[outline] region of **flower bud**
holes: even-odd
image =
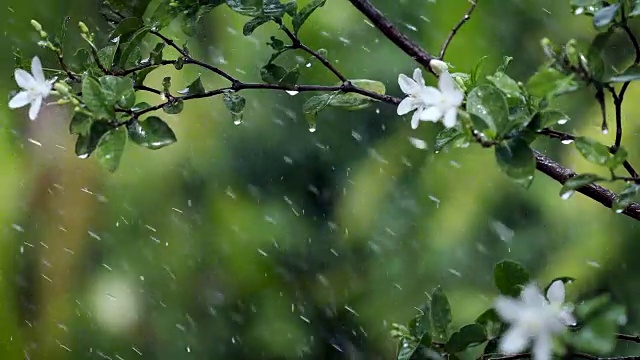
[[[88,34],[89,32],[89,30],[87,26],[81,20],[78,24],[79,27],[82,33]]]
[[[43,29],[40,23],[35,20],[31,20],[31,24],[34,28],[36,31],[41,32]]]
[[[430,60],[429,65],[432,70],[436,75],[440,75],[444,72],[448,72],[448,64],[440,60],[435,59],[431,59],[433,60]]]

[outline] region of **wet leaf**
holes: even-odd
[[[523,266],[516,262],[508,260],[505,260],[498,263],[494,268],[494,282],[501,294],[512,297],[518,297],[520,294],[524,286],[529,283],[530,279],[528,272]]]
[[[584,137],[577,137],[574,142],[577,149],[587,161],[600,165],[605,165],[609,160],[611,156],[609,149],[606,145],[600,143],[590,138]]]
[[[604,7],[596,12],[595,13],[593,19],[593,24],[597,29],[609,26],[614,21],[616,16],[617,16],[620,9],[620,4],[614,4]]]
[[[163,111],[168,114],[178,114],[182,112],[184,107],[184,101],[181,99],[174,99],[174,100],[167,103],[162,107]]]
[[[127,127],[129,137],[134,143],[147,148],[155,150],[170,145],[177,141],[177,139],[174,133],[167,123],[158,117],[152,116],[140,121],[132,121]]]
[[[533,152],[527,143],[523,139],[518,138],[502,142],[495,146],[495,154],[497,162],[501,170],[508,176],[518,183],[528,188],[533,180],[536,166],[535,159]]]
[[[295,35],[296,35],[302,26],[313,12],[320,7],[324,6],[327,0],[313,0],[306,5],[295,14],[292,18],[292,23]]]
[[[563,185],[562,189],[560,191],[560,196],[565,199],[572,195],[575,191],[575,190],[592,183],[596,181],[607,180],[595,174],[586,173],[584,174],[580,174],[568,179]]]
[[[80,134],[77,139],[75,146],[75,152],[78,157],[84,159],[90,156],[94,151],[103,135],[112,128],[107,122],[97,121],[91,124],[89,132],[85,134]]]
[[[447,297],[442,288],[438,287],[431,293],[431,307],[432,333],[433,337],[442,341],[447,341],[449,330],[449,326],[452,320],[451,308]]]
[[[206,91],[202,83],[201,78],[199,75],[192,83],[187,86],[188,87],[183,90],[177,92],[181,94],[182,95],[188,96],[199,95],[204,94]]]
[[[108,131],[101,137],[96,150],[95,155],[99,163],[106,169],[111,172],[114,172],[119,166],[127,139],[126,131],[122,126],[117,128],[113,128]]]
[[[243,35],[246,36],[250,36],[257,28],[266,23],[272,20],[270,19],[272,18],[262,16],[258,16],[250,20],[246,23],[244,24],[243,29]]]
[[[463,351],[470,347],[476,346],[487,340],[487,335],[483,326],[479,324],[470,324],[464,326],[458,331],[452,334],[452,335],[445,345],[445,350],[450,353],[455,353]]]
[[[491,85],[480,85],[472,90],[468,95],[466,109],[469,113],[473,114],[484,120],[488,128],[496,132],[504,127],[509,120],[509,113],[507,103],[505,98],[501,91],[496,87]]]

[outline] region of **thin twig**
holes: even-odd
[[[640,343],[640,336],[624,334],[616,334],[617,339],[627,341],[638,343]]]
[[[453,28],[446,39],[442,47],[439,55],[439,59],[444,59],[445,54],[453,38],[464,24],[470,19],[472,14],[476,8],[478,0],[469,0],[470,6],[465,14]]]
[[[223,71],[218,68],[208,64],[192,58],[185,49],[179,46],[172,40],[157,31],[153,30],[149,32],[158,37],[164,41],[168,45],[173,48],[181,54],[184,58],[184,64],[196,64],[213,72],[221,76],[229,81],[233,83],[237,81],[235,78]]]
[[[346,77],[339,71],[323,56],[316,51],[310,48],[301,42],[299,38],[292,32],[279,20],[279,24],[281,28],[290,39],[292,42],[292,48],[296,49],[300,49],[306,52],[311,55],[318,60],[328,69],[332,72],[343,82],[348,81]]]
[[[576,136],[568,133],[563,132],[548,128],[545,128],[538,131],[539,134],[543,135],[563,141],[574,141],[576,138]]]

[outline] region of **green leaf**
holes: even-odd
[[[94,151],[103,135],[112,128],[107,122],[96,121],[91,124],[89,133],[84,134],[80,134],[77,139],[75,146],[75,152],[77,156],[83,159],[88,158]]]
[[[339,95],[338,93],[328,93],[330,94],[325,94],[314,96],[308,99],[303,105],[302,110],[308,122],[311,129],[315,129],[316,119],[318,113],[328,106],[333,98]]]
[[[139,86],[143,85],[144,82],[149,73],[158,68],[159,66],[160,65],[155,65],[142,69],[144,70],[137,71],[135,74],[135,86]]]
[[[135,93],[132,79],[127,77],[120,77],[109,75],[105,75],[98,79],[108,104],[112,106],[116,104],[121,108],[126,109],[130,109],[135,103]]]
[[[231,113],[234,124],[239,125],[243,120],[243,115],[244,109],[246,105],[246,101],[244,97],[234,92],[225,92],[223,96],[223,101],[225,105],[230,112]]]
[[[135,64],[136,59],[134,55],[140,50],[140,46],[144,38],[149,34],[150,28],[146,26],[139,29],[132,35],[130,40],[126,44],[122,46],[123,50],[119,59],[119,67],[124,68],[131,64]]]
[[[466,111],[477,116],[484,120],[484,121],[491,130],[498,132],[498,129],[503,129],[509,120],[509,113],[507,103],[505,97],[497,87],[489,85],[481,85],[471,90],[467,97]]]
[[[112,46],[107,46],[103,48],[98,51],[98,58],[100,62],[107,70],[111,70],[113,66],[116,53],[118,46],[116,45],[110,45]],[[102,73],[97,67],[97,65],[93,65],[93,70],[94,68],[95,73]]]
[[[293,28],[296,35],[302,26],[313,12],[320,7],[324,6],[327,0],[313,0],[305,6],[293,16],[292,21]]]
[[[179,94],[187,96],[198,95],[204,94],[206,91],[202,83],[200,76],[198,76],[192,83],[188,85],[188,87],[183,90],[178,91]]]
[[[519,297],[523,287],[529,283],[530,279],[528,272],[523,266],[516,262],[508,260],[504,260],[495,265],[494,272],[494,281],[501,294],[512,297]]]
[[[162,107],[163,111],[168,114],[178,114],[183,111],[184,105],[184,101],[181,99],[174,99],[174,100],[167,103]]]
[[[521,89],[517,82],[503,72],[498,72],[493,75],[487,77],[487,79],[495,85],[499,89],[508,97],[516,98],[521,99],[523,96]]]
[[[344,108],[348,110],[359,110],[368,107],[376,100],[364,95],[353,92],[346,93],[342,92],[336,92],[329,102],[331,106]],[[378,81],[363,79],[357,79],[355,80],[350,80],[354,86],[379,94],[385,94],[386,90],[385,85]]]
[[[163,42],[158,42],[154,47],[150,53],[150,60],[152,64],[156,64],[157,65],[162,63],[163,59],[163,52],[164,48],[167,44]]]
[[[587,161],[600,165],[605,165],[609,160],[611,156],[609,149],[606,145],[600,143],[590,138],[584,137],[577,137],[574,142],[577,149]]]
[[[445,350],[450,353],[455,353],[463,351],[470,347],[476,346],[487,340],[487,335],[483,326],[479,324],[470,324],[465,326],[453,334],[445,345]]]
[[[430,303],[426,303],[421,306],[417,315],[410,321],[409,326],[409,331],[412,336],[420,340],[417,342],[423,343],[423,345],[428,346],[430,345],[431,339],[430,333],[432,328],[431,319]],[[429,338],[424,338],[426,336]],[[428,340],[428,344],[426,343]]]
[[[627,17],[635,17],[639,15],[640,15],[640,0],[635,0],[633,4],[633,6]]]
[[[244,36],[248,36],[252,34],[258,27],[272,20],[270,19],[272,18],[262,16],[258,16],[250,20],[246,23],[244,24],[243,29],[243,34]]]
[[[613,76],[606,82],[610,83],[621,83],[633,81],[640,79],[640,65],[632,65],[621,73]]]
[[[604,7],[596,12],[593,18],[593,25],[598,29],[609,26],[613,22],[618,13],[620,8],[620,4],[613,4],[608,6]]]
[[[171,128],[161,119],[155,116],[151,116],[141,121],[133,120],[127,127],[129,138],[135,143],[141,146],[154,150],[170,145],[177,141],[177,138]]]
[[[270,38],[271,42],[268,42],[267,45],[269,45],[272,49],[276,51],[280,51],[284,49],[285,47],[285,43],[281,40],[274,36],[271,36]]]
[[[144,23],[142,19],[135,17],[131,17],[122,20],[115,28],[109,37],[110,40],[118,37],[127,35],[135,32],[144,26]]]
[[[526,86],[529,93],[533,96],[549,99],[567,93],[577,90],[579,86],[573,75],[566,75],[555,69],[548,67],[544,67],[529,79]]]
[[[528,188],[533,180],[536,164],[533,152],[527,143],[523,139],[515,138],[515,139],[504,141],[495,146],[495,154],[497,162],[503,172],[518,183]]]
[[[272,84],[279,84],[282,78],[284,78],[287,73],[286,69],[278,65],[272,63],[268,63],[268,64],[262,67],[260,71],[261,79],[267,83]]]
[[[276,18],[281,18],[287,10],[287,7],[278,0],[225,0],[226,4],[234,11],[242,15],[255,17],[261,15]]]
[[[567,123],[569,120],[569,116],[559,110],[551,109],[549,110],[543,110],[535,113],[528,125],[528,128],[534,130],[540,130],[544,128],[550,127],[557,124],[560,125]]]
[[[499,316],[494,308],[488,309],[476,318],[475,322],[483,326],[486,334],[489,339],[497,338],[500,334],[501,328],[503,324]]]
[[[586,65],[593,78],[598,81],[602,81],[605,73],[605,66],[603,53],[604,49],[612,35],[616,32],[611,27],[608,31],[600,33],[594,38],[587,52],[587,60],[585,65]]]
[[[431,293],[431,317],[433,329],[433,333],[432,336],[437,339],[444,341],[448,338],[448,329],[452,319],[450,304],[442,288],[438,287]]]
[[[95,152],[96,157],[99,163],[110,172],[114,172],[119,166],[127,139],[126,131],[122,126],[117,128],[114,128],[106,132],[101,138],[98,144],[98,146]]]
[[[445,128],[437,134],[435,141],[434,150],[437,153],[441,151],[445,146],[454,141],[462,137],[464,134],[454,127],[450,128]]]
[[[598,181],[607,180],[595,174],[586,173],[577,175],[566,180],[560,192],[560,196],[564,199],[568,199],[575,191],[575,190],[592,183]]]
[[[70,122],[69,126],[69,130],[70,134],[79,135],[85,135],[89,134],[90,129],[93,122],[93,119],[85,114],[80,112],[76,112]]]
[[[83,100],[88,109],[93,113],[95,117],[105,119],[111,119],[115,118],[115,114],[112,103],[104,92],[99,82],[91,76],[84,76],[82,84],[82,88]]]
[[[635,202],[640,202],[640,185],[636,184],[629,184],[618,196],[614,201],[612,208],[616,213],[621,213],[624,209],[630,205]]]

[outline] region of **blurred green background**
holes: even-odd
[[[573,300],[584,294],[608,291],[629,309],[628,333],[640,331],[639,224],[579,195],[563,202],[558,195],[560,185],[539,173],[529,191],[519,187],[499,172],[491,151],[475,146],[433,154],[433,140],[440,126],[424,122],[416,131],[384,103],[361,112],[330,110],[320,113],[317,132],[311,133],[300,109],[307,96],[257,91],[244,93],[248,102],[244,123],[235,127],[220,98],[190,101],[181,115],[159,114],[175,129],[179,142],[155,152],[128,144],[120,169],[113,175],[104,171],[92,159],[80,160],[73,153],[74,137],[68,134],[69,109],[46,106],[36,122],[28,121],[25,110],[11,111],[2,103],[0,124],[0,359],[391,359],[396,346],[388,335],[392,322],[406,323],[435,286],[441,285],[450,297],[456,326],[469,322],[489,306],[497,293],[492,284],[492,264],[505,258],[521,261],[543,285],[558,275],[578,278],[568,291]],[[484,55],[489,72],[507,55],[515,57],[508,74],[523,81],[542,63],[541,36],[562,44],[572,37],[588,41],[596,34],[588,18],[571,16],[568,1],[482,0],[471,22],[456,37],[446,58],[459,71],[469,71]],[[416,65],[375,30],[346,0],[330,0],[306,24],[300,36],[310,47],[328,49],[330,59],[349,77],[383,80],[390,94],[402,96],[397,84],[398,73],[410,74]],[[12,48],[20,48],[26,57],[40,55],[46,68],[55,66],[55,58],[35,45],[38,39],[28,20],[36,19],[52,32],[66,14],[74,25],[80,20],[106,31],[95,1],[49,0],[38,2],[0,0],[3,33],[0,63],[3,93],[14,90]],[[270,54],[265,42],[278,30],[269,24],[247,39],[241,32],[245,19],[220,6],[205,19],[197,37],[188,39],[193,54],[246,81],[259,81],[259,70]],[[406,33],[434,54],[468,6],[467,0],[375,0],[375,4]],[[600,134],[598,109],[588,90],[564,98],[557,104],[573,118],[563,129],[611,142],[614,136]],[[640,95],[637,86],[631,87],[625,107],[625,143],[633,163],[640,164],[640,148],[635,145],[640,109],[632,100]],[[533,144],[565,165],[581,171],[599,171],[583,161],[573,147],[542,139]],[[146,83],[159,87],[163,76],[171,75],[176,89],[188,85],[202,70],[190,66],[179,72],[168,66],[152,73]],[[614,63],[628,62],[632,53],[621,35],[606,53]],[[315,64],[303,74],[303,83],[332,84],[335,78]],[[225,85],[219,78],[203,73],[207,89]],[[167,35],[182,39],[178,23],[166,30]],[[74,34],[68,44],[69,50],[81,45]],[[427,141],[427,150],[415,147],[416,139]],[[640,352],[640,347],[621,347],[621,352]],[[288,57],[288,65],[307,59]]]

